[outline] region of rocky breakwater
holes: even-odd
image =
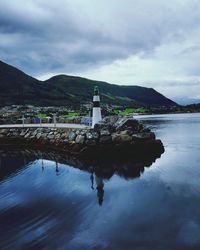
[[[91,158],[103,160],[141,156],[153,156],[151,155],[159,156],[164,152],[164,148],[162,142],[156,139],[155,134],[148,128],[144,128],[143,124],[134,119],[128,119],[116,117],[107,117],[102,122],[95,125],[94,129],[88,128],[83,129],[55,128],[12,128],[0,129],[0,147],[11,146],[23,147],[21,146],[36,148],[51,149],[64,152],[71,155],[81,158]]]

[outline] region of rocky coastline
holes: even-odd
[[[0,147],[11,147],[13,146],[30,148],[51,149],[55,151],[59,151],[76,157],[82,159],[92,158],[98,160],[98,159],[103,160],[127,158],[131,158],[140,155],[150,156],[154,155],[159,157],[164,152],[164,148],[162,142],[156,138],[155,134],[148,128],[145,128],[142,123],[134,119],[117,117],[119,116],[115,116],[113,117],[107,117],[103,119],[103,121],[95,125],[94,129],[88,127],[83,129],[61,128],[8,128],[0,129]]]

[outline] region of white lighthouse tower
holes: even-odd
[[[94,125],[100,121],[102,120],[101,110],[100,105],[100,99],[98,86],[95,86],[94,90],[93,103],[92,121],[92,128],[94,128]]]

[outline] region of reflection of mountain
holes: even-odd
[[[89,160],[85,161],[81,161],[67,155],[53,152],[42,151],[36,150],[2,150],[0,153],[0,180],[1,180],[18,171],[35,160],[40,159],[50,160],[59,163],[66,164],[71,166],[94,174],[100,178],[106,179],[110,179],[114,174],[116,174],[126,179],[129,179],[139,177],[142,172],[143,172],[145,167],[148,167],[160,156],[156,155],[147,155],[149,156],[140,155],[134,156],[133,159],[126,161],[117,159],[117,161],[107,162],[109,161],[91,161]],[[56,172],[58,175],[58,168],[56,163]]]

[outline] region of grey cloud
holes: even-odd
[[[166,85],[164,86],[171,87],[186,87],[190,86],[191,87],[195,87],[200,86],[200,82],[199,80],[197,81],[192,81],[194,82],[188,81],[165,81],[159,82],[155,83],[157,82],[150,83],[153,85],[158,87],[161,86]]]
[[[117,59],[127,58],[131,55],[143,52],[143,56],[147,55],[158,46],[171,40],[182,40],[193,30],[197,28],[196,25],[200,20],[199,10],[200,4],[196,1],[181,1],[176,0],[172,3],[158,0],[146,1],[142,0],[108,1],[77,1],[59,0],[55,2],[43,0],[28,1],[22,0],[0,2],[0,34],[8,37],[14,34],[18,37],[17,42],[0,45],[0,58],[8,62],[15,64],[31,74],[36,75],[51,71],[65,71],[66,73],[85,69],[112,62]]]

